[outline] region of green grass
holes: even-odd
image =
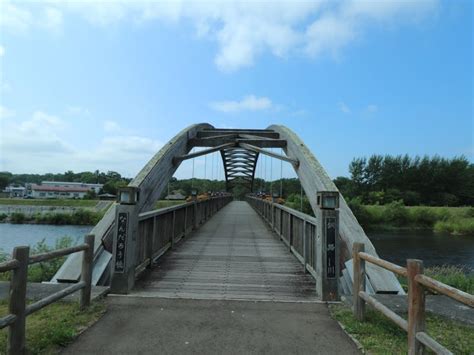
[[[71,207],[94,207],[100,200],[93,200],[71,199],[20,199],[0,198],[0,205],[17,205],[40,206],[48,206]]]
[[[72,213],[37,213],[31,216],[27,216],[23,213],[17,212],[12,213],[9,219],[8,218],[1,220],[15,224],[31,223],[40,224],[65,225],[94,225],[98,223],[105,213],[104,211],[94,211],[81,208],[73,211]]]
[[[77,302],[72,303],[58,302],[48,306],[41,310],[27,317],[26,330],[27,350],[32,354],[46,354],[57,353],[63,347],[70,343],[86,328],[90,326],[98,320],[104,313],[106,309],[105,301],[97,301],[92,303],[88,309],[81,311]],[[7,336],[7,329],[5,328],[0,333],[0,354],[6,352]],[[4,315],[8,313],[8,306],[5,301],[0,304],[0,315]]]
[[[366,316],[366,320],[362,322],[357,321],[353,316],[352,311],[347,305],[330,305],[331,316],[343,324],[347,332],[360,342],[366,352],[373,354],[407,354],[407,336],[406,332],[398,327],[391,321],[384,317],[381,313],[371,309],[367,309]],[[428,313],[426,321],[427,333],[441,344],[456,354],[472,354],[474,351],[474,338],[473,336],[474,328],[455,321],[448,320]]]
[[[436,232],[444,232],[452,234],[470,235],[474,235],[474,207],[429,207],[421,206],[407,207],[400,203],[396,202],[386,205],[361,205],[356,202],[350,202],[349,205],[356,216],[359,222],[363,227],[371,229],[432,229]]]
[[[155,207],[157,209],[159,209],[174,206],[182,204],[187,202],[184,200],[175,201],[165,200],[160,200],[156,202]]]

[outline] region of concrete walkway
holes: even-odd
[[[108,297],[110,304],[108,311],[101,320],[85,332],[70,346],[64,350],[62,354],[359,354],[358,349],[330,316],[326,305],[319,303],[297,303],[201,300],[192,300],[133,297]]]

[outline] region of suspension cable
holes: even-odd
[[[273,159],[274,158],[270,157],[270,196],[273,197]],[[270,148],[271,152],[273,152],[273,148]]]
[[[194,171],[195,167],[195,158],[193,158],[192,161],[192,176],[191,187],[194,188],[194,177],[195,169]],[[192,153],[194,149],[194,147],[191,152]]]
[[[283,196],[283,180],[282,176],[283,172],[283,160],[280,160],[280,198],[284,197]],[[281,152],[283,156],[283,149],[281,149]]]

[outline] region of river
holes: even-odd
[[[380,256],[385,259],[404,266],[407,258],[417,258],[423,260],[426,266],[443,265],[461,265],[474,271],[474,236],[453,236],[445,234],[436,234],[429,230],[401,230],[396,231],[371,231],[367,233]],[[0,247],[5,252],[10,253],[16,245],[33,245],[44,238],[47,245],[54,246],[57,238],[64,236],[71,236],[75,244],[82,241],[83,236],[91,230],[93,226],[67,226],[0,223]]]
[[[54,247],[57,239],[64,236],[68,236],[72,238],[74,244],[78,244],[83,238],[92,228],[92,226],[53,225],[20,224],[0,223],[0,248],[2,251],[10,254],[15,246],[24,245],[34,246],[35,244],[43,239],[48,246]]]

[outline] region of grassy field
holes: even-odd
[[[367,309],[365,322],[359,322],[353,316],[352,311],[347,305],[331,305],[330,310],[333,317],[344,325],[346,331],[361,343],[365,351],[371,354],[407,354],[407,333],[383,316],[381,313],[371,309]],[[452,321],[430,314],[428,314],[426,319],[427,333],[435,339],[441,344],[456,354],[472,354],[474,351],[474,337],[472,336],[474,328],[458,322]]]
[[[431,207],[419,206],[407,207],[402,204],[396,202],[386,205],[363,205],[350,203],[350,206],[362,227],[374,229],[431,229],[437,232],[444,232],[452,234],[470,235],[474,235],[474,207]]]
[[[105,302],[93,302],[91,306],[85,311],[80,311],[77,302],[71,303],[57,302],[27,317],[26,329],[27,347],[29,354],[46,354],[57,353],[63,347],[70,343],[86,328],[90,326],[94,323],[105,313],[106,307]],[[7,333],[7,329],[0,330],[0,354],[6,352]],[[8,305],[3,301],[0,305],[0,315],[4,315],[8,313]]]
[[[0,198],[0,205],[20,205],[37,206],[41,206],[78,207],[92,207],[96,206],[99,200],[93,200],[71,199],[20,199]]]
[[[155,207],[157,209],[159,209],[174,206],[185,203],[187,202],[183,200],[175,201],[164,200],[160,200],[156,202]]]

